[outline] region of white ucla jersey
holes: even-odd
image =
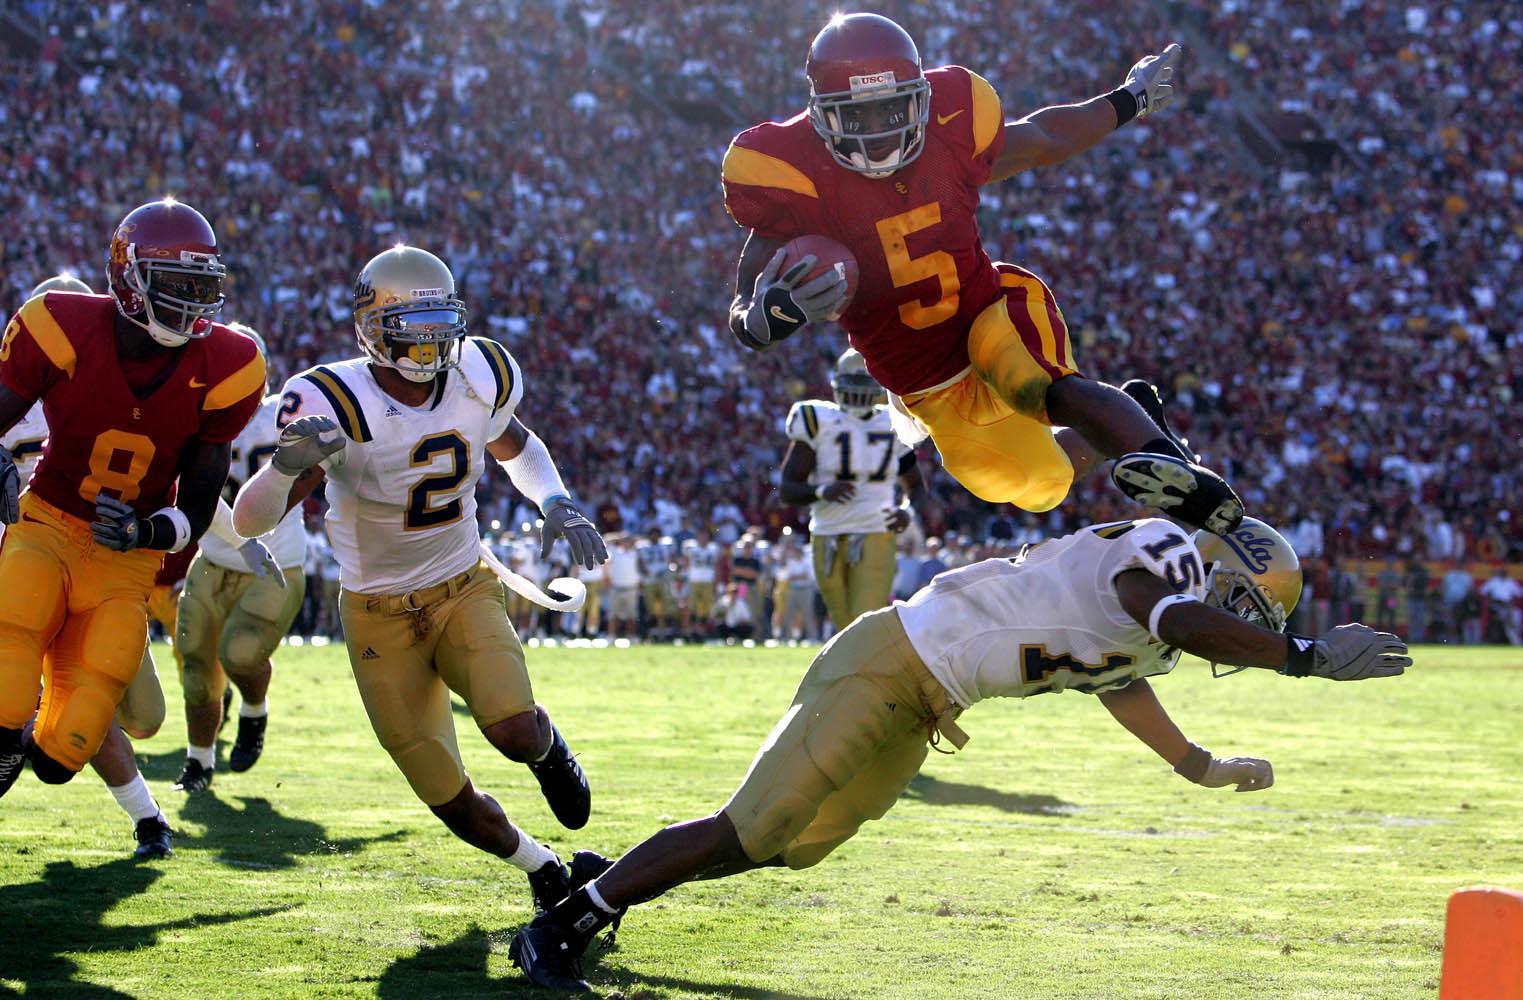
[[[1113,579],[1125,569],[1142,569],[1163,578],[1176,592],[1204,598],[1204,566],[1189,531],[1159,518],[1098,525],[1040,544],[1013,559],[989,559],[938,575],[931,584],[896,608],[911,642],[930,671],[964,708],[988,697],[1020,697],[1071,689],[1091,693],[1124,686],[1134,679],[1169,672],[1178,660],[1179,651],[1160,642],[1121,608]]]
[[[25,488],[41,456],[49,432],[40,400],[5,434],[0,437],[0,445],[8,450],[17,468],[21,486]],[[0,522],[0,538],[4,533],[5,525]]]
[[[238,491],[269,459],[276,449],[279,431],[277,423],[281,407],[281,396],[272,395],[266,397],[243,430],[231,445],[229,473],[225,494],[230,504]],[[300,567],[305,557],[306,540],[302,512],[299,505],[292,508],[272,531],[260,537],[279,566],[283,569]],[[238,571],[247,571],[247,566],[236,548],[209,532],[200,539],[200,550],[213,565]]]
[[[910,450],[896,436],[886,407],[876,407],[866,419],[846,412],[833,401],[807,400],[795,403],[788,413],[785,430],[788,439],[808,445],[815,453],[815,466],[808,482],[819,487],[839,480],[851,481],[857,486],[853,499],[840,503],[818,501],[812,504],[809,530],[812,535],[831,535],[886,532],[887,511],[896,506],[895,489],[901,463]]]
[[[0,445],[9,451],[16,466],[23,486],[28,482],[31,474],[41,457],[48,434],[48,428],[40,401],[32,406],[7,433],[0,437]]]
[[[669,574],[672,557],[672,540],[663,536],[660,540],[642,539],[636,543],[635,551],[642,577],[646,582],[653,582]]]
[[[695,539],[689,539],[683,543],[683,551],[687,561],[687,577],[691,583],[713,583],[716,578],[717,569],[721,556],[721,545],[712,541],[704,545]]]
[[[522,375],[504,346],[483,337],[468,337],[461,346],[459,366],[435,381],[435,392],[422,405],[411,408],[382,391],[364,358],[316,367],[288,380],[282,397],[281,425],[306,414],[323,414],[336,420],[346,439],[346,447],[323,463],[328,478],[328,531],[345,589],[365,594],[400,594],[435,585],[472,568],[480,558],[474,490],[485,469],[486,445],[504,433],[523,395]]]

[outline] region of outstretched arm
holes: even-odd
[[[1150,55],[1133,66],[1122,88],[1080,103],[1047,107],[1016,121],[1006,123],[1004,149],[995,162],[988,182],[999,181],[1031,168],[1058,164],[1087,150],[1134,117],[1140,117],[1160,109],[1172,99],[1172,71],[1182,49],[1175,42],[1158,55]]]
[[[1146,679],[1137,679],[1124,688],[1099,693],[1098,697],[1118,722],[1172,766],[1177,773],[1204,787],[1223,787],[1232,783],[1240,791],[1262,790],[1273,785],[1272,765],[1266,760],[1246,757],[1216,758],[1206,749],[1188,741],[1169,717]]]

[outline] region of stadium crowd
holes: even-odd
[[[208,0],[195,4],[20,0],[1,62],[0,165],[0,303],[11,309],[38,279],[65,266],[98,283],[108,226],[130,205],[169,191],[202,208],[217,226],[232,273],[226,317],[254,324],[271,343],[277,377],[354,352],[348,295],[358,264],[399,238],[436,249],[455,270],[476,326],[508,344],[526,372],[525,420],[540,431],[605,529],[680,539],[706,526],[724,543],[779,541],[804,518],[775,493],[783,416],[794,398],[821,393],[841,334],[820,330],[763,356],[741,351],[724,328],[740,234],[721,207],[718,167],[729,137],[753,121],[792,114],[804,105],[803,53],[830,7],[783,2],[430,0],[399,9],[376,0]],[[1137,57],[1191,31],[1176,104],[1071,163],[986,189],[982,223],[990,256],[1027,265],[1054,287],[1085,371],[1114,382],[1138,375],[1158,382],[1192,444],[1308,557],[1313,595],[1332,602],[1347,571],[1378,601],[1460,636],[1460,619],[1409,609],[1411,599],[1449,607],[1442,581],[1408,582],[1421,560],[1523,559],[1523,469],[1515,459],[1523,374],[1523,99],[1523,17],[1502,2],[1095,4],[1080,18],[1065,3],[892,2],[875,5],[921,39],[927,66],[958,61],[991,79],[1008,114],[1109,90]],[[912,539],[948,538],[943,553],[905,556],[947,562],[1135,511],[1099,474],[1042,517],[977,503],[939,471],[929,447],[920,455],[937,501]],[[1260,163],[1227,125],[1259,108],[1308,113],[1336,149],[1324,163]],[[483,522],[511,530],[535,515],[499,476],[482,499]],[[773,631],[765,604],[750,614],[757,635]]]

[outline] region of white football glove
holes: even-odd
[[[1173,100],[1174,89],[1171,84],[1173,69],[1182,51],[1179,43],[1171,43],[1160,54],[1146,56],[1135,64],[1128,73],[1123,87],[1135,97],[1137,104],[1136,118],[1142,118],[1166,106]]]
[[[284,574],[268,548],[258,538],[246,540],[239,548],[239,552],[250,572],[260,579],[272,578],[281,589],[285,589],[287,585]]]
[[[1266,789],[1273,785],[1273,772],[1271,763],[1266,760],[1248,757],[1213,758],[1205,774],[1197,783],[1202,786],[1216,788],[1235,784],[1238,793]]]
[[[314,414],[297,418],[286,425],[279,435],[277,451],[271,456],[271,463],[277,471],[290,476],[298,476],[344,448],[346,443],[334,420],[324,415]]]

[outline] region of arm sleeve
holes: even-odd
[[[73,352],[60,330],[55,339],[58,343],[44,344],[27,321],[28,316],[39,311],[46,312],[43,297],[28,301],[9,321],[0,344],[0,381],[11,391],[22,398],[34,401],[40,398],[56,383],[67,374],[60,361],[72,367]],[[54,356],[66,353],[67,358]],[[57,330],[56,322],[51,326]]]
[[[788,439],[813,447],[818,433],[818,413],[810,402],[799,402],[792,405],[785,422],[785,432]]]

